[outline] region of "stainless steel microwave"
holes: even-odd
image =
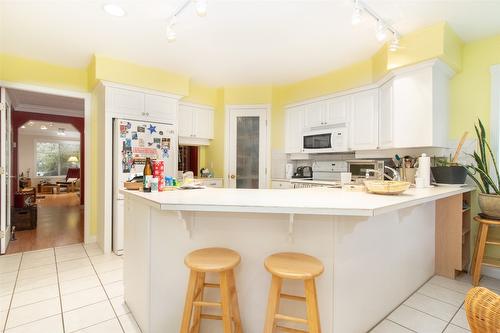
[[[337,127],[335,128],[331,128],[311,131],[303,133],[302,148],[302,152],[313,153],[340,152],[348,151],[347,136],[347,127]]]
[[[369,172],[369,176],[373,178],[382,179],[384,178],[384,169],[386,162],[383,160],[377,160],[360,159],[356,160],[347,160],[347,169],[351,174],[353,179],[365,178],[367,174],[367,170],[376,170],[376,172]]]

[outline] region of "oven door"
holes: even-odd
[[[355,162],[348,162],[348,170],[351,174],[353,179],[360,178],[365,178],[366,176],[366,170],[369,169],[374,169],[376,168],[376,164],[375,162],[365,161],[357,161]]]
[[[333,152],[333,132],[329,131],[327,132],[307,132],[303,134],[302,148],[304,152],[316,153],[321,152]]]

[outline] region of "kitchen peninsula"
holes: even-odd
[[[287,251],[302,252],[315,256],[323,262],[326,270],[317,280],[321,324],[324,332],[358,333],[366,332],[436,273],[435,259],[441,246],[436,246],[436,226],[441,218],[437,212],[441,201],[455,202],[461,214],[462,196],[472,188],[436,187],[424,189],[411,189],[399,196],[385,196],[327,188],[312,188],[281,190],[210,189],[148,193],[122,190],[125,200],[125,241],[124,274],[125,300],[143,332],[179,332],[189,271],[184,265],[184,257],[192,250],[205,247],[227,247],[241,253],[242,261],[235,271],[244,331],[248,333],[262,332],[271,277],[262,264],[271,253]],[[221,330],[220,322],[203,321],[202,330],[213,332]],[[302,284],[285,284],[285,291],[302,296]],[[301,309],[282,301],[283,313],[301,314]],[[218,299],[218,295],[207,293],[207,298]]]

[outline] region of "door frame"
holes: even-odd
[[[79,98],[84,100],[84,122],[85,144],[85,159],[84,164],[85,168],[84,185],[85,189],[84,198],[84,244],[92,243],[96,241],[96,235],[91,235],[90,230],[91,217],[90,214],[90,203],[92,187],[91,177],[92,179],[91,164],[91,138],[92,134],[91,123],[91,94],[85,92],[62,89],[30,84],[18,83],[6,81],[0,81],[0,86],[9,89],[14,89],[23,90],[31,92],[50,94],[68,97]]]
[[[494,153],[498,154],[500,157],[500,64],[497,64],[490,67],[491,83],[491,100],[490,123],[490,137],[491,147]]]
[[[6,168],[2,166],[3,170],[1,177],[3,178],[3,182],[1,182],[0,196],[1,206],[6,208],[6,212],[1,212],[2,217],[0,219],[1,220],[5,219],[5,230],[3,230],[4,235],[3,236],[5,244],[0,240],[1,247],[0,254],[5,254],[9,245],[12,227],[11,223],[11,210],[10,208],[12,197],[11,193],[12,189],[12,183],[11,179],[12,175],[12,147],[8,147],[6,138],[8,138],[11,145],[12,143],[12,129],[11,125],[12,119],[12,102],[9,97],[5,88],[0,86],[0,101],[4,107],[2,111],[2,119],[4,113],[6,118],[0,120],[0,127],[2,128],[2,132],[5,131],[6,136],[1,138],[1,149],[5,154],[5,160],[1,159]],[[8,169],[7,166],[7,160],[8,162]],[[9,126],[11,127],[9,132]]]
[[[266,124],[266,143],[265,180],[266,188],[270,188],[271,164],[271,104],[255,104],[253,105],[225,105],[225,120],[224,143],[224,177],[225,187],[229,187],[230,178],[229,173],[230,161],[229,157],[230,153],[229,135],[230,127],[230,116],[231,110],[260,109],[265,110],[267,123]]]

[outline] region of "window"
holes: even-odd
[[[69,167],[79,167],[73,162],[68,162],[68,159],[72,156],[76,156],[80,161],[80,142],[43,141],[38,141],[35,146],[36,148],[35,154],[36,162],[36,175],[41,177],[52,176],[66,176]]]

